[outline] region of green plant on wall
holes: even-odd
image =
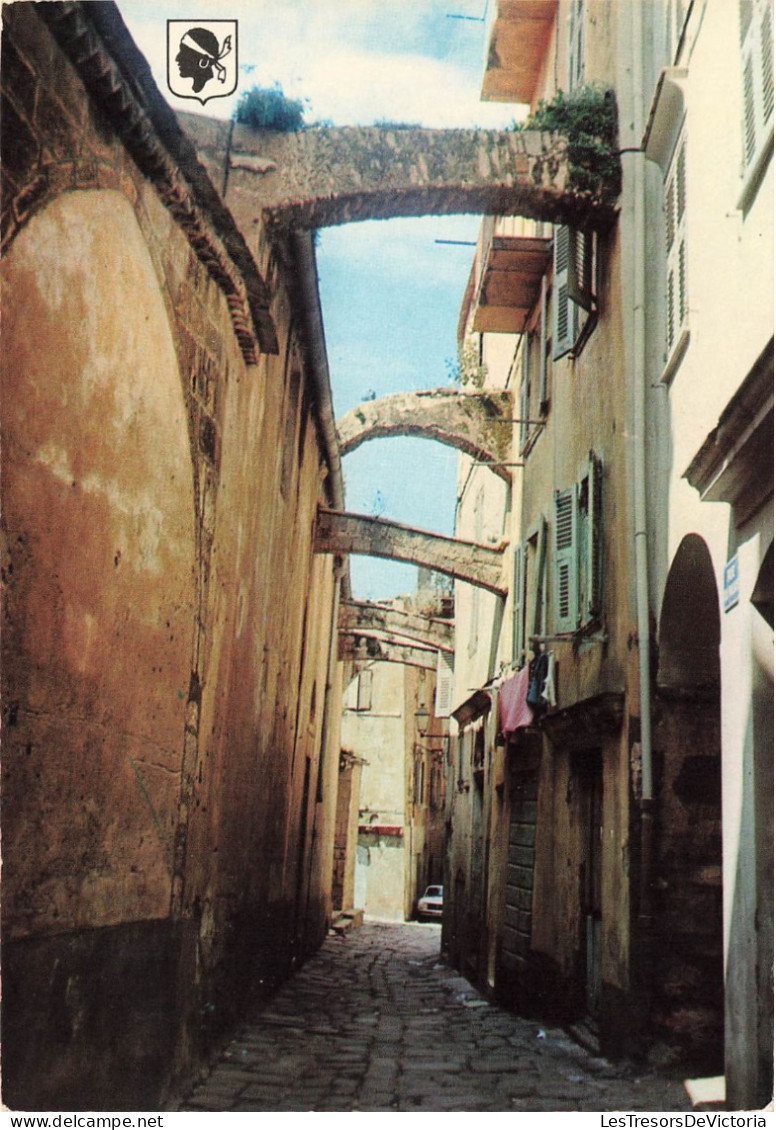
[[[614,91],[596,84],[585,84],[568,93],[559,90],[551,102],[541,101],[534,112],[525,122],[513,125],[516,130],[540,130],[562,134],[568,140],[569,179],[571,188],[577,191],[597,195],[605,202],[612,202],[619,196],[621,189],[621,168],[617,144],[617,111]]]
[[[480,361],[479,348],[475,341],[469,340],[459,347],[457,358],[446,362],[449,379],[454,383],[464,387],[482,388],[487,375],[487,366]]]
[[[234,112],[235,121],[257,130],[272,130],[280,132],[293,132],[305,128],[304,115],[306,106],[302,100],[287,97],[278,83],[271,87],[263,87],[255,86],[241,94]]]

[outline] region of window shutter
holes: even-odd
[[[449,717],[452,709],[453,683],[454,671],[452,657],[447,653],[437,652],[437,667],[434,715],[438,718]]]
[[[555,230],[554,247],[553,316],[553,359],[556,360],[568,354],[573,348],[575,337],[575,307],[570,299],[569,288],[570,230],[567,226],[557,226]]]
[[[589,457],[588,476],[588,512],[587,535],[587,587],[585,616],[590,620],[600,617],[602,610],[602,598],[603,594],[602,583],[603,534],[602,485],[602,464],[591,451]]]
[[[577,560],[577,491],[575,487],[555,493],[554,566],[554,610],[556,630],[561,633],[574,631],[577,625],[578,591]]]
[[[547,372],[547,276],[543,275],[541,283],[541,303],[540,336],[539,377],[539,389],[540,413],[545,412],[548,399]]]
[[[584,0],[572,0],[569,18],[569,89],[572,90],[584,81]]]
[[[590,313],[594,308],[593,275],[594,250],[592,234],[569,228],[569,259],[568,278],[569,296],[572,301]]]
[[[358,679],[357,702],[357,710],[364,711],[369,711],[371,708],[372,692],[372,681],[373,673],[371,668],[366,668],[359,672]]]
[[[539,528],[538,537],[536,583],[536,600],[534,612],[534,635],[543,636],[547,633],[546,613],[547,609],[547,526],[546,519],[542,517]]]
[[[530,429],[527,421],[530,417],[530,338],[527,332],[522,334],[521,390],[520,411],[521,422],[519,426],[519,437],[520,451],[522,455],[530,433]]]
[[[686,175],[686,148],[685,139],[681,138],[666,182],[665,197],[666,279],[666,348],[669,356],[680,335],[688,316],[686,225],[687,180]]]
[[[741,0],[739,6],[744,114],[743,127],[744,169],[746,173],[758,157],[766,139],[766,132],[773,116],[774,103],[773,48],[773,32],[770,0]]]
[[[774,80],[773,57],[773,38],[772,15],[770,5],[765,2],[761,23],[761,66],[763,86],[763,109],[764,123],[772,117],[774,109]]]
[[[521,663],[525,650],[525,567],[526,561],[525,544],[521,543],[514,551],[513,606],[513,636],[512,657],[514,663]]]

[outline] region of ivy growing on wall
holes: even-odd
[[[598,195],[604,202],[611,203],[619,196],[621,189],[621,168],[617,145],[617,109],[614,91],[597,84],[585,84],[570,92],[558,91],[551,102],[541,101],[532,115],[524,122],[514,124],[514,130],[540,130],[562,134],[568,139],[569,186],[576,191]]]

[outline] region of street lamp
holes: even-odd
[[[428,709],[424,704],[421,704],[415,714],[416,726],[421,737],[425,737],[426,733],[427,733],[430,716]]]

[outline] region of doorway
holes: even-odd
[[[575,767],[578,796],[578,826],[580,841],[580,862],[579,866],[582,937],[582,949],[584,957],[584,1001],[586,1018],[594,1023],[599,1019],[600,1010],[602,971],[602,859],[603,837],[603,782],[602,755],[600,749],[587,752],[578,756]]]

